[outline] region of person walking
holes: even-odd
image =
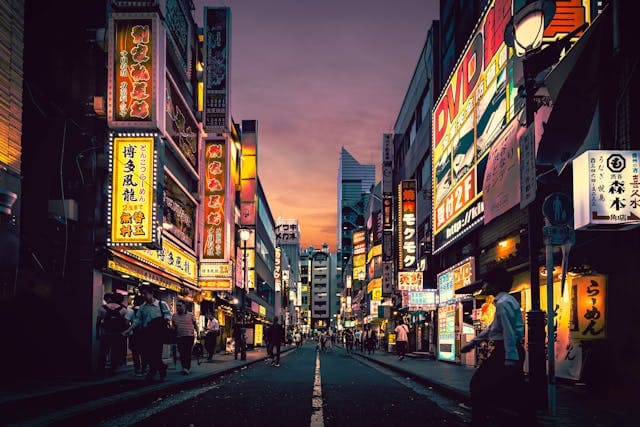
[[[182,374],[187,375],[190,373],[194,341],[195,337],[198,333],[198,328],[196,320],[192,312],[187,311],[185,303],[181,301],[179,301],[176,306],[177,311],[172,318],[172,322],[176,331],[177,343],[182,369]]]
[[[240,324],[235,324],[233,333],[234,339],[234,359],[237,360],[238,358],[238,354],[240,354],[242,360],[246,360],[246,330],[244,326]]]
[[[208,353],[207,362],[211,362],[216,351],[217,339],[220,334],[220,326],[218,321],[215,317],[213,313],[207,313],[207,321],[205,335],[205,347]]]
[[[354,332],[354,337],[355,347],[357,351],[362,351],[362,336],[363,334],[361,330],[359,329]]]
[[[285,337],[285,332],[283,327],[279,323],[278,317],[274,317],[273,325],[269,329],[269,345],[271,348],[271,352],[270,352],[273,356],[272,366],[279,367],[280,365],[280,360],[281,346],[284,341]]]
[[[172,317],[168,305],[163,301],[158,300],[154,295],[153,290],[150,285],[144,285],[140,287],[140,291],[145,301],[141,306],[132,324],[122,335],[127,335],[135,329],[140,328],[143,335],[143,358],[149,365],[149,370],[146,376],[147,381],[152,381],[158,372],[161,382],[166,378],[167,365],[162,362],[162,352],[167,330]]]
[[[96,324],[96,337],[100,342],[101,346],[100,359],[100,364],[107,374],[111,375],[115,374],[117,367],[125,363],[126,351],[126,338],[121,334],[128,328],[129,324],[127,318],[127,309],[123,304],[123,296],[119,294],[113,294],[109,293],[104,296],[105,304],[98,309]]]
[[[344,334],[346,347],[348,353],[349,353],[353,352],[354,340],[354,335],[352,330],[351,329],[347,329]]]
[[[403,318],[400,318],[397,325],[395,329],[396,335],[396,345],[398,358],[401,362],[405,357],[407,351],[408,343],[408,338],[409,328],[405,323]]]
[[[134,368],[134,372],[135,376],[142,376],[148,368],[147,364],[143,359],[142,354],[144,346],[143,339],[143,335],[140,328],[131,331],[131,332],[128,336],[128,340],[129,348],[131,351]],[[133,302],[132,314],[129,322],[133,323],[134,320],[138,315],[140,307],[144,302],[144,298],[140,295],[135,295]]]
[[[506,406],[517,411],[519,418],[519,425],[534,425],[534,412],[526,405],[529,400],[525,395],[523,366],[526,353],[523,346],[524,332],[524,324],[520,306],[517,300],[509,293],[512,287],[513,277],[506,269],[498,267],[491,270],[482,278],[484,284],[482,293],[495,296],[494,303],[496,307],[494,319],[487,329],[461,348],[462,353],[470,352],[478,343],[491,339],[494,343],[494,350],[475,372],[470,383],[472,410],[472,424],[477,425],[485,425],[489,413],[498,406]]]

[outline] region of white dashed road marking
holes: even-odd
[[[310,427],[324,427],[323,410],[323,401],[322,394],[321,379],[320,360],[319,353],[316,353],[316,359],[315,374],[313,391],[312,404],[312,413],[310,423]]]

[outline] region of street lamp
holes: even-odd
[[[513,17],[505,28],[504,39],[506,44],[515,49],[516,55],[522,58],[524,85],[521,89],[525,98],[525,106],[526,128],[533,124],[537,108],[535,93],[540,86],[536,81],[537,75],[557,62],[563,49],[569,46],[571,39],[586,28],[587,24],[584,24],[563,38],[550,44],[546,48],[541,49],[544,30],[550,23],[555,13],[555,0],[513,0]],[[539,251],[542,246],[542,236],[541,207],[540,198],[536,197],[534,201],[528,205],[528,215],[529,219],[528,230],[531,298],[531,309],[527,314],[528,332],[529,374],[531,385],[535,392],[536,406],[543,406],[545,401],[546,365],[545,340],[545,314],[540,308]],[[549,399],[549,412],[553,415],[555,410],[553,399]]]
[[[242,323],[244,325],[245,315],[245,295],[247,291],[248,282],[247,275],[248,271],[247,266],[247,242],[251,237],[251,230],[247,229],[240,229],[239,235],[240,239],[243,243],[243,282],[241,303],[240,312]]]

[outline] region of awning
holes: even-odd
[[[611,11],[607,7],[593,22],[579,39],[547,76],[544,82],[553,102],[553,110],[544,128],[537,155],[538,164],[552,165],[560,172],[575,155],[584,142],[591,127],[596,109],[598,97],[611,54]]]

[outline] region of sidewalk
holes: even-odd
[[[235,360],[233,354],[217,353],[212,362],[203,361],[199,366],[194,359],[190,375],[182,375],[179,362],[174,368],[173,360],[165,359],[169,367],[165,381],[149,383],[142,377],[133,376],[133,366],[120,369],[115,376],[107,378],[87,378],[34,381],[30,381],[0,386],[0,418],[2,425],[44,425],[57,424],[68,425],[89,424],[116,407],[119,412],[128,406],[140,406],[142,402],[152,402],[161,396],[206,382],[228,373],[245,368],[250,365],[266,359],[266,349],[247,350],[247,361]],[[294,347],[284,347],[282,351],[287,352]]]
[[[420,358],[405,358],[402,362],[393,354],[378,351],[374,356],[356,351],[356,355],[374,362],[432,388],[452,399],[468,404],[470,398],[469,389],[469,381],[476,370],[472,367],[458,365],[439,361]],[[538,420],[541,425],[558,426],[618,426],[637,425],[631,415],[632,408],[614,408],[602,401],[602,397],[598,398],[590,395],[589,390],[580,390],[573,386],[557,385],[557,414],[554,418],[547,415],[539,415]]]

